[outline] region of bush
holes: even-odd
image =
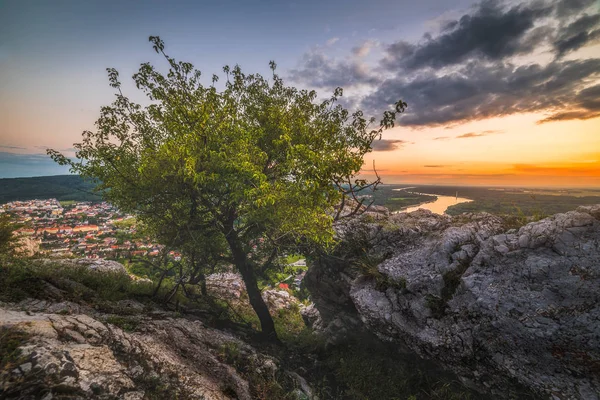
[[[325,362],[328,368],[332,370],[337,384],[342,388],[343,394],[340,398],[355,400],[382,399],[397,400],[414,398],[423,399],[448,400],[471,399],[471,394],[457,382],[453,382],[449,376],[445,376],[423,361],[411,356],[396,354],[396,350],[378,342],[373,338],[363,338],[328,351]]]
[[[0,326],[0,373],[3,371],[13,369],[23,361],[21,355],[20,347],[26,343],[30,336],[28,333],[14,326]]]
[[[0,257],[4,258],[12,254],[15,248],[17,243],[17,239],[14,233],[16,227],[8,214],[0,214]],[[0,262],[2,262],[1,258]]]
[[[87,301],[98,300],[115,301],[133,297],[148,297],[153,293],[154,284],[135,282],[126,274],[114,272],[99,272],[91,270],[85,266],[77,266],[43,262],[36,260],[14,259],[0,265],[0,300],[9,301],[19,301],[28,297],[43,298],[48,295],[46,288],[48,283],[63,291],[62,295],[71,300],[83,300]]]

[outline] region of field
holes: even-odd
[[[472,199],[472,202],[464,203],[449,207],[447,214],[454,215],[466,212],[487,212],[495,214],[502,214],[532,216],[545,216],[568,211],[576,209],[580,205],[600,204],[600,189],[575,189],[571,190],[561,189],[537,189],[515,188],[479,187],[433,186],[417,186],[412,190],[422,193],[455,196],[458,192],[458,196]]]
[[[398,191],[397,189],[408,187],[410,185],[379,185],[376,191],[366,191],[360,195],[370,196],[368,198],[373,200],[375,205],[385,206],[392,211],[398,211],[406,207],[412,206],[436,200],[438,198],[434,195],[426,195],[411,193],[412,189],[408,191]],[[365,202],[368,203],[369,199]]]
[[[521,216],[544,216],[576,209],[579,205],[600,204],[600,188],[580,189],[553,189],[449,186],[386,184],[378,186],[376,191],[366,190],[358,194],[366,198],[366,203],[373,199],[374,204],[384,206],[393,211],[398,211],[408,207],[437,200],[436,195],[456,196],[467,198],[474,201],[448,207],[447,213],[453,215],[465,212],[489,212],[495,214],[507,214]],[[95,185],[75,175],[26,178],[0,179],[0,204],[16,200],[23,200],[55,198],[65,205],[80,201],[100,201],[100,196],[93,192]],[[399,191],[398,188],[411,188]]]

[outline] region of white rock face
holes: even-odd
[[[118,273],[127,274],[125,267],[117,261],[102,259],[44,259],[39,261],[48,265],[57,264],[69,267],[86,267],[93,271],[108,273]]]
[[[206,281],[208,294],[224,300],[230,301],[235,304],[239,302],[245,302],[249,308],[249,305],[247,298],[245,285],[240,275],[236,273],[226,272],[228,273],[216,273],[207,276]],[[292,307],[299,304],[298,300],[287,291],[278,289],[267,289],[262,292],[262,297],[272,314],[280,309]]]
[[[273,289],[269,289],[262,292],[262,297],[270,311],[273,312],[282,309],[288,309],[295,306],[299,306],[299,301],[286,290]]]
[[[240,275],[232,272],[227,272],[223,273],[217,273],[206,276],[206,284],[208,293],[213,296],[226,300],[239,300],[245,292],[245,285]]]
[[[36,398],[42,393],[49,393],[54,398],[68,392],[72,398],[91,398],[96,399],[111,398],[140,399],[144,398],[251,399],[248,383],[232,367],[221,360],[220,352],[227,346],[235,348],[241,358],[251,359],[256,368],[278,369],[272,359],[257,352],[251,347],[240,340],[224,332],[205,327],[200,321],[171,317],[167,314],[150,317],[127,317],[126,323],[130,324],[135,320],[136,327],[133,332],[126,332],[116,325],[104,322],[84,314],[64,315],[49,313],[51,304],[36,302],[23,302],[17,308],[22,309],[34,304],[38,305],[37,312],[22,311],[6,306],[0,307],[0,325],[4,328],[11,327],[23,330],[32,335],[22,347],[22,363],[13,370],[0,372],[0,398]],[[40,310],[44,305],[48,306],[44,311]]]
[[[586,207],[531,223],[507,234],[502,219],[488,214],[465,214],[456,217],[440,216],[424,211],[393,215],[370,225],[357,220],[340,227],[339,234],[348,243],[361,239],[369,243],[369,255],[372,260],[383,260],[375,267],[381,276],[373,277],[352,266],[351,257],[345,262],[325,260],[310,269],[305,280],[323,317],[325,331],[350,333],[362,325],[383,339],[394,342],[457,373],[465,383],[484,392],[506,397],[520,385],[542,396],[556,396],[562,399],[600,399],[600,216],[600,205]]]

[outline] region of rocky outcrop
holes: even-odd
[[[247,377],[238,372],[239,367],[265,380],[272,379],[279,370],[277,360],[260,352],[233,335],[207,326],[198,319],[176,317],[175,313],[145,310],[143,305],[130,300],[120,302],[121,311],[127,315],[93,314],[92,310],[73,303],[52,303],[44,301],[29,300],[16,305],[0,305],[0,324],[4,332],[11,328],[26,332],[28,338],[21,343],[19,361],[11,367],[0,371],[0,398],[6,399],[69,398],[88,398],[99,399],[120,398],[129,400],[155,398],[222,399],[254,399]],[[300,398],[309,398],[300,388],[307,383],[297,378]]]
[[[121,263],[111,260],[101,259],[44,259],[38,261],[43,264],[51,266],[56,265],[62,267],[85,268],[89,269],[91,271],[106,273],[127,274],[127,271]]]
[[[415,352],[423,358],[430,359],[459,375],[464,383],[484,393],[521,398],[520,390],[527,390],[542,398],[569,399],[600,399],[600,215],[600,205],[553,216],[517,229],[508,229],[502,219],[488,214],[465,214],[454,217],[437,215],[423,210],[380,218],[367,217],[340,225],[337,230],[342,242],[338,252],[317,262],[310,268],[305,281],[323,318],[323,329],[333,341],[359,329],[367,329],[386,341],[394,341],[400,350]]]
[[[247,296],[245,285],[240,275],[236,273],[228,272],[208,275],[206,279],[207,291],[210,295],[216,298],[230,302],[233,305],[243,305],[249,308],[250,306]],[[287,291],[280,289],[265,289],[262,293],[262,297],[272,314],[281,309],[288,309],[299,305],[298,300]]]
[[[278,351],[263,342],[253,341],[256,337],[244,326],[220,318],[224,310],[210,301],[178,306],[178,313],[146,294],[136,297],[136,293],[145,288],[134,285],[122,296],[113,293],[103,297],[95,290],[105,290],[111,277],[119,284],[127,281],[129,275],[121,264],[104,260],[40,260],[31,271],[45,272],[39,276],[49,277],[48,271],[67,272],[65,276],[54,279],[32,279],[37,290],[25,292],[32,296],[17,303],[0,303],[0,399],[180,399],[228,399],[279,398],[281,393],[291,393],[286,399],[314,399],[309,385],[298,373],[283,368],[281,361],[273,355]],[[236,299],[241,303],[248,300],[243,285],[236,274],[211,276],[212,290],[223,299]],[[272,312],[299,304],[286,292],[273,290],[264,294]],[[82,282],[76,282],[77,274],[72,274],[71,267],[98,271],[86,276]],[[96,275],[104,280],[95,281]]]

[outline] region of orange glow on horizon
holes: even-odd
[[[384,183],[434,184],[491,186],[600,187],[600,118],[583,121],[578,120],[536,124],[545,115],[539,114],[524,114],[471,122],[459,126],[427,128],[418,130],[398,127],[384,133],[384,139],[392,140],[401,139],[406,144],[392,151],[381,151],[369,153],[365,158],[363,176],[373,178],[372,161],[376,162],[376,168]]]

